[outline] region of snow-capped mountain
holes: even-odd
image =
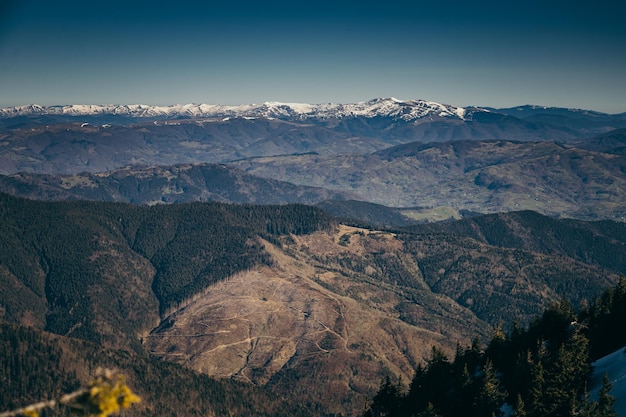
[[[322,119],[364,117],[368,118],[385,117],[408,122],[426,117],[436,117],[463,120],[468,120],[473,112],[488,110],[480,109],[467,109],[425,100],[413,100],[405,101],[392,98],[378,98],[369,101],[349,104],[316,104],[269,102],[236,106],[196,104],[161,106],[137,105],[83,105],[45,106],[33,105],[4,108],[0,109],[0,117],[9,117],[39,115],[89,116],[100,115],[121,115],[140,118],[200,117],[255,117],[289,119]]]

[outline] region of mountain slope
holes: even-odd
[[[16,196],[44,200],[89,200],[123,202],[138,204],[175,203],[198,201],[212,201],[238,203],[269,204],[301,203],[312,204],[328,199],[346,199],[350,194],[325,190],[320,188],[293,185],[285,182],[260,178],[245,173],[235,168],[217,164],[199,164],[197,165],[185,165],[123,168],[104,173],[92,174],[88,173],[54,176],[50,175],[21,173],[8,176],[0,176],[0,191]]]
[[[283,395],[296,396],[306,403],[323,404],[326,411],[352,414],[362,406],[365,398],[385,375],[401,375],[410,378],[416,365],[428,354],[433,344],[444,346],[446,350],[454,349],[449,340],[459,338],[469,342],[467,329],[476,328],[484,335],[486,328],[469,311],[449,301],[447,297],[434,295],[425,287],[412,289],[408,286],[398,287],[371,277],[377,266],[361,266],[361,271],[341,265],[342,259],[350,259],[355,263],[365,261],[352,253],[371,250],[372,239],[359,237],[365,230],[342,228],[334,235],[318,234],[296,237],[293,242],[275,246],[266,242],[265,247],[272,258],[272,268],[256,268],[237,275],[211,288],[210,293],[184,304],[170,315],[146,338],[145,346],[152,355],[182,364],[198,371],[267,386]],[[379,233],[378,249],[390,257],[394,256],[387,246],[401,244],[390,235]],[[411,308],[405,291],[421,301],[419,307]],[[398,316],[398,305],[405,306],[405,315],[416,317],[413,321]]]
[[[125,350],[106,349],[99,345],[56,335],[26,327],[18,327],[0,322],[0,373],[3,377],[0,393],[0,411],[11,410],[52,398],[58,398],[81,387],[85,387],[94,376],[94,370],[100,367],[118,370],[123,373],[131,389],[140,396],[141,401],[123,414],[127,415],[163,417],[167,416],[228,415],[232,414],[261,417],[307,417],[322,416],[287,398],[279,398],[266,390],[233,381],[218,381],[172,364],[150,359],[143,355]],[[53,410],[43,410],[42,416],[67,416],[67,408],[58,407]]]
[[[526,105],[510,108],[490,109],[493,111],[513,116],[526,121],[548,125],[560,128],[570,129],[586,136],[590,136],[605,133],[615,129],[626,128],[626,117],[622,114],[611,115],[599,112],[581,109],[573,109],[539,106]]]
[[[326,200],[359,200],[384,206],[405,208],[392,215],[394,224],[399,225],[425,218],[436,219],[459,218],[461,212],[494,212],[532,210],[556,217],[569,217],[583,219],[621,219],[626,217],[626,160],[623,155],[567,146],[552,142],[457,141],[425,144],[417,142],[391,147],[374,153],[362,155],[321,155],[312,153],[247,159],[232,162],[227,166],[206,164],[153,167],[132,167],[94,174],[86,173],[61,176],[49,176],[23,173],[0,177],[0,190],[14,195],[43,199],[89,199],[149,204],[157,202],[218,201],[243,203],[278,204],[296,202],[314,204]],[[613,149],[620,137],[617,132],[602,142]],[[336,203],[344,208],[335,212],[353,216],[357,213],[345,203]],[[594,139],[587,144],[592,148],[599,146]],[[365,214],[361,219],[374,218]]]
[[[0,174],[23,172],[58,174],[74,174],[82,172],[102,172],[132,165],[154,166],[187,163],[218,163],[248,157],[313,152],[328,154],[351,152],[369,152],[389,146],[384,140],[375,136],[367,137],[358,137],[349,130],[337,130],[299,121],[285,121],[270,119],[231,118],[226,120],[212,118],[135,124],[130,126],[108,125],[94,125],[77,122],[11,130],[0,134]]]
[[[626,154],[626,129],[617,129],[607,133],[593,137],[580,143],[576,145],[584,149],[625,156]]]
[[[361,411],[366,397],[373,395],[384,375],[404,375],[407,379],[435,344],[451,354],[457,343],[468,345],[472,336],[488,337],[490,326],[516,317],[526,322],[552,302],[564,297],[576,303],[593,297],[618,279],[616,266],[579,243],[582,257],[568,256],[566,250],[553,245],[540,252],[533,245],[514,247],[495,240],[490,243],[457,230],[418,228],[397,232],[343,226],[317,209],[300,205],[278,206],[247,206],[196,203],[140,207],[123,204],[87,202],[37,202],[0,195],[0,233],[0,284],[11,291],[0,292],[0,320],[44,329],[62,336],[85,339],[110,348],[150,354],[159,359],[176,362],[212,376],[232,378],[264,386],[281,395],[296,397],[311,408],[352,416]],[[610,225],[574,221],[566,226],[575,230],[591,230],[597,237],[588,244],[614,248],[612,253],[625,258],[623,244],[621,255]],[[547,223],[564,224],[535,214],[524,223],[532,231]],[[508,233],[520,236],[515,241],[529,239],[527,229],[511,227]]]
[[[421,144],[417,142],[396,146],[371,154],[358,156],[348,155],[335,156],[307,155],[259,158],[231,163],[251,174],[266,178],[281,179],[295,184],[316,186],[339,191],[349,191],[361,200],[393,207],[427,207],[448,206],[458,210],[481,212],[514,211],[528,209],[550,215],[588,219],[620,219],[626,217],[624,197],[626,193],[626,161],[622,156],[566,147],[552,142],[470,141]]]
[[[626,271],[626,259],[624,249],[626,245],[626,223],[619,223],[604,221],[584,222],[568,219],[558,220],[530,211],[523,211],[479,216],[454,222],[426,225],[422,225],[411,229],[422,232],[452,233],[473,238],[478,241],[498,247],[525,250],[545,254],[560,254],[585,263],[598,265],[617,272]]]

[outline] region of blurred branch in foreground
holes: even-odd
[[[58,405],[67,407],[72,411],[95,417],[105,417],[128,407],[134,403],[140,402],[140,398],[132,392],[126,384],[124,375],[108,369],[99,369],[94,380],[89,383],[87,388],[63,395],[57,400],[52,400],[35,403],[19,409],[0,413],[0,417],[12,417],[17,416],[38,417],[40,411],[46,408],[53,408]]]

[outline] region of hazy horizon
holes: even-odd
[[[395,97],[403,100],[424,99],[455,106],[512,107],[525,104],[594,110],[611,114],[626,112],[626,53],[626,28],[620,21],[626,6],[603,0],[593,3],[532,1],[513,6],[494,1],[426,3],[404,1],[375,4],[319,2],[312,6],[282,1],[239,2],[233,6],[182,0],[178,2],[152,1],[86,3],[69,0],[51,3],[38,0],[13,0],[0,5],[0,108],[20,105],[115,104],[170,105],[192,103],[235,105],[271,101],[301,103],[356,103],[379,97]]]

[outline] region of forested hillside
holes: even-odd
[[[481,217],[461,222],[399,229],[386,229],[344,224],[317,208],[300,205],[263,206],[199,203],[148,206],[95,202],[41,202],[0,195],[0,320],[9,326],[3,332],[10,354],[12,404],[31,401],[43,392],[27,390],[28,376],[48,356],[60,377],[46,382],[50,367],[36,374],[44,390],[61,391],[85,381],[92,368],[117,364],[140,385],[153,384],[166,391],[164,375],[152,381],[139,370],[163,366],[176,376],[171,384],[198,384],[190,370],[213,377],[247,381],[281,396],[292,397],[314,414],[358,415],[384,375],[402,375],[407,381],[435,344],[449,356],[457,343],[468,344],[475,335],[487,340],[490,327],[517,319],[523,327],[552,303],[565,298],[578,308],[618,281],[626,251],[620,223],[555,220],[530,212]],[[143,405],[166,415],[168,408],[150,399]],[[23,332],[28,341],[8,342]],[[179,414],[192,416],[194,408]],[[43,352],[28,359],[29,352]]]
[[[0,175],[0,192],[20,197],[51,201],[62,200],[82,200],[124,202],[141,205],[160,203],[179,203],[199,201],[210,201],[243,204],[285,204],[292,203],[313,204],[326,199],[342,199],[351,194],[304,186],[297,186],[283,181],[259,178],[234,168],[219,164],[206,164],[189,164],[149,167],[126,167],[103,173],[83,173],[72,175],[57,175],[26,173],[22,172],[14,175]]]
[[[418,232],[431,231],[437,233],[450,233],[467,236],[490,245],[506,248],[525,250],[546,254],[561,254],[582,262],[600,265],[615,271],[626,271],[626,254],[624,250],[626,243],[626,223],[622,222],[603,221],[585,222],[572,219],[556,219],[531,211],[514,212],[475,216],[459,221],[434,224],[424,224],[410,229]]]
[[[123,204],[76,202],[47,203],[17,199],[0,194],[1,235],[0,246],[0,279],[3,287],[11,290],[2,293],[0,314],[4,319],[43,328],[58,334],[104,343],[137,344],[137,334],[152,328],[158,322],[159,314],[218,281],[256,264],[269,264],[269,259],[255,240],[256,236],[268,236],[285,233],[304,233],[332,226],[332,220],[321,211],[305,206],[241,206],[217,204],[195,204],[170,206],[140,207]]]
[[[231,415],[265,417],[311,417],[317,415],[291,399],[281,398],[251,385],[225,380],[219,381],[170,363],[150,359],[143,355],[124,350],[105,349],[100,345],[72,338],[61,337],[26,327],[0,323],[0,412],[17,408],[40,401],[55,398],[87,384],[97,367],[106,367],[122,370],[127,378],[129,385],[143,400],[123,415],[144,416],[185,416],[212,415],[216,416]],[[53,410],[47,409],[42,412],[41,416],[68,416],[68,409],[59,407]]]
[[[386,379],[374,399],[370,409],[363,415],[368,417],[385,415],[391,417],[418,416],[502,416],[508,409],[514,416],[545,417],[583,416],[588,417],[617,417],[613,406],[616,400],[611,394],[612,383],[606,377],[597,399],[591,399],[588,392],[593,361],[626,344],[626,335],[621,331],[626,325],[626,279],[622,278],[614,288],[609,289],[587,307],[577,312],[565,301],[553,305],[527,327],[513,321],[506,335],[501,327],[495,328],[493,336],[484,350],[477,338],[471,347],[458,347],[455,356],[451,359],[435,346],[425,366],[418,367],[407,391],[401,383]]]

